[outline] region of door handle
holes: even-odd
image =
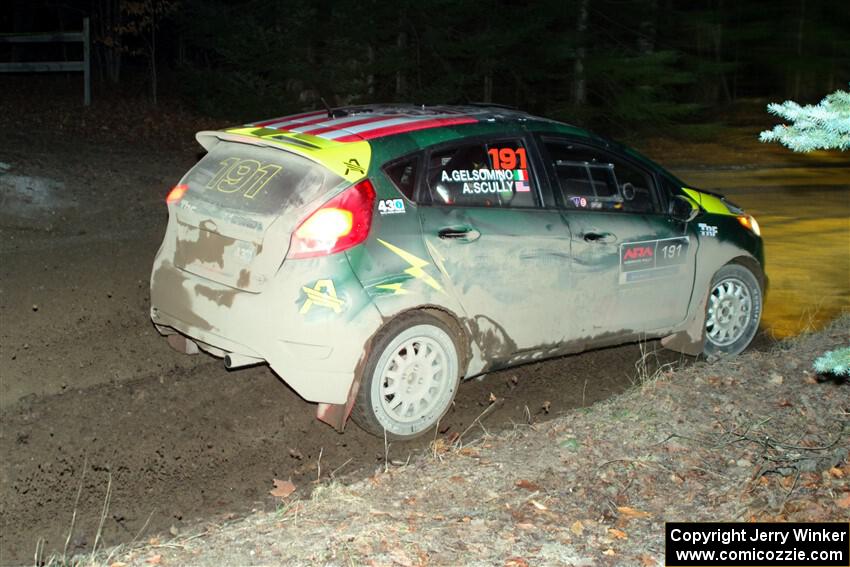
[[[438,233],[438,237],[442,239],[452,239],[467,242],[471,242],[478,239],[481,235],[479,231],[473,228],[443,228]]]
[[[604,233],[592,232],[588,232],[583,234],[584,240],[588,242],[601,243],[611,243],[616,241],[616,237],[614,234],[606,232]]]

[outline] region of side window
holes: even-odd
[[[419,158],[416,156],[391,164],[384,168],[384,172],[400,192],[409,200],[413,201],[418,173]]]
[[[533,185],[529,160],[526,149],[519,140],[501,141],[502,142],[466,144],[437,150],[431,153],[428,165],[427,184],[432,203],[436,205],[533,208],[538,206],[536,189]]]
[[[626,161],[604,151],[564,141],[544,140],[544,146],[553,165],[566,207],[592,210],[634,213],[659,213],[660,207],[652,176],[648,173]]]
[[[681,193],[682,184],[678,183],[666,175],[659,176],[662,201],[666,201],[669,205],[670,200],[676,195],[682,194]]]

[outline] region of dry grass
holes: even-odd
[[[813,356],[848,339],[850,320],[848,315],[821,331],[778,344],[774,353],[753,352],[711,365],[699,362],[676,372],[659,364],[647,349],[636,366],[636,387],[626,394],[538,425],[521,424],[496,432],[482,428],[486,410],[461,437],[436,437],[427,451],[412,458],[413,467],[382,467],[370,478],[347,486],[329,479],[317,484],[311,500],[288,503],[271,514],[260,513],[221,528],[211,527],[190,539],[159,546],[121,550],[117,558],[129,565],[145,566],[151,557],[161,553],[163,564],[219,565],[252,563],[300,565],[426,565],[556,564],[661,565],[664,520],[835,520],[841,494],[850,494],[850,464],[846,384],[816,383],[808,372]]]

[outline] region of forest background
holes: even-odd
[[[333,105],[400,101],[420,104],[477,102],[506,104],[615,135],[682,124],[688,135],[703,136],[714,133],[716,110],[743,100],[795,100],[802,103],[818,101],[826,94],[847,86],[850,67],[850,14],[843,2],[823,0],[695,0],[542,0],[532,3],[507,0],[396,0],[318,0],[306,3],[265,0],[85,0],[39,1],[13,0],[11,11],[0,14],[0,32],[79,31],[84,16],[91,19],[95,98],[145,94],[151,103],[184,104],[196,113],[237,122],[323,106],[321,98]],[[79,59],[79,47],[72,44],[0,44],[0,59],[8,61]]]

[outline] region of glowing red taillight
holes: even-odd
[[[331,254],[345,250],[363,242],[367,238],[371,226],[375,192],[371,182],[367,179],[351,187],[329,201],[308,216],[293,233],[287,257],[291,259],[307,258]]]
[[[181,200],[188,189],[188,185],[184,184],[178,184],[171,189],[166,198],[166,203],[170,205],[170,204],[179,202]]]

